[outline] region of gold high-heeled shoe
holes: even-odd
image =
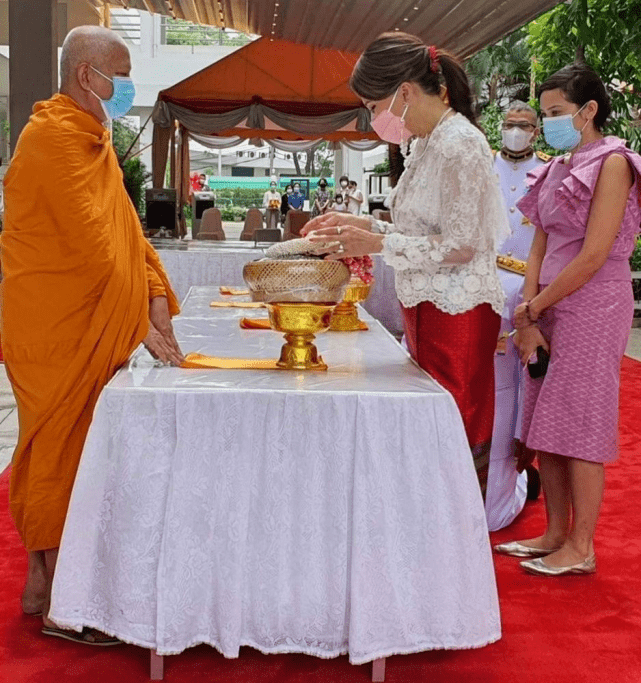
[[[594,553],[579,563],[562,567],[550,567],[546,565],[543,559],[539,558],[522,562],[520,564],[526,572],[541,576],[558,576],[574,574],[591,574],[596,572],[596,557]]]
[[[528,558],[537,558],[545,556],[557,551],[560,548],[548,549],[539,549],[525,546],[516,541],[512,541],[494,546],[494,552],[515,557]]]

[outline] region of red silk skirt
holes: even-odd
[[[494,386],[494,355],[500,330],[501,317],[494,312],[490,304],[482,304],[467,312],[454,315],[442,312],[432,302],[422,302],[418,306],[403,310],[407,345],[412,356],[423,369],[452,394],[460,410],[483,495],[486,491],[494,416],[495,391]]]

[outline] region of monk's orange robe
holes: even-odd
[[[59,546],[71,491],[95,405],[103,387],[148,334],[150,297],[167,295],[172,315],[178,312],[177,302],[157,254],[143,236],[138,216],[127,194],[109,134],[101,124],[65,95],[57,95],[37,105],[19,140],[10,168],[5,177],[5,222],[2,237],[2,343],[8,375],[18,403],[19,439],[12,463],[10,509],[27,550],[44,550]]]

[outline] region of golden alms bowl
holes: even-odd
[[[344,296],[342,300],[334,309],[330,326],[330,330],[335,331],[358,331],[368,328],[359,318],[358,311],[355,305],[366,300],[370,293],[373,282],[366,284],[359,278],[352,278],[346,288]]]
[[[342,300],[350,278],[349,269],[342,262],[303,258],[299,259],[266,259],[245,264],[243,276],[250,290],[253,300],[267,303],[270,322],[273,329],[285,334],[286,343],[282,348],[278,367],[291,370],[323,370],[327,369],[313,342],[315,334],[326,331],[330,325],[332,312],[338,302]]]

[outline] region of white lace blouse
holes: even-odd
[[[442,311],[452,314],[464,313],[483,303],[489,303],[499,315],[503,311],[504,295],[496,270],[496,247],[509,235],[509,225],[489,146],[483,134],[461,114],[455,114],[441,123],[428,138],[416,140],[405,162],[405,170],[389,198],[393,224],[375,220],[375,227],[388,234],[383,241],[383,258],[396,270],[396,290],[401,303],[408,308],[429,300]]]

